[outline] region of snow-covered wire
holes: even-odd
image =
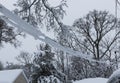
[[[89,56],[82,53],[83,52],[75,51],[67,47],[65,47],[56,42],[50,38],[48,37],[39,30],[26,22],[18,17],[18,16],[14,14],[6,8],[1,4],[0,5],[0,11],[3,15],[7,17],[8,18],[4,18],[3,16],[3,19],[7,22],[11,24],[17,28],[29,34],[30,35],[31,35],[36,39],[38,39],[52,46],[53,47],[68,53],[72,56],[73,55],[78,57],[78,56],[82,58],[86,59],[93,62],[106,63],[101,61],[97,61],[93,59],[91,58],[93,57],[87,57]]]

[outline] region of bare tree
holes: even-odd
[[[17,61],[18,61],[24,65],[27,65],[32,63],[32,55],[29,54],[29,53],[21,51],[23,52],[19,53],[21,54],[16,57]]]
[[[18,9],[15,10],[15,14],[16,13],[19,15],[25,20],[33,25],[40,25],[40,27],[43,25],[49,29],[52,28],[56,28],[57,31],[57,26],[58,24],[61,29],[62,25],[61,19],[63,19],[65,12],[65,10],[63,9],[66,5],[66,0],[60,0],[60,4],[56,6],[49,3],[49,0],[18,0],[17,3],[18,4],[14,4],[19,7],[19,11]]]
[[[28,79],[31,80],[31,76],[33,63],[33,55],[27,52],[22,51],[16,58],[16,59],[21,65],[21,67],[24,71]]]
[[[91,54],[92,54],[94,59],[98,60],[102,59],[113,46],[118,38],[119,38],[120,30],[116,31],[117,28],[119,28],[119,20],[114,17],[114,16],[110,14],[106,11],[98,11],[94,10],[94,11],[88,13],[85,17],[77,19],[74,23],[73,25],[75,28],[75,32],[73,31],[75,37],[76,45],[80,48],[84,49],[85,51],[90,53]]]

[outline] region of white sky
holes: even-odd
[[[67,15],[65,17],[63,21],[64,23],[68,25],[73,25],[71,24],[75,21],[74,20],[82,16],[86,16],[84,15],[88,13],[88,12],[94,10],[92,9],[102,10],[106,10],[113,14],[115,13],[115,0],[68,0],[68,8],[66,8]],[[19,54],[20,51],[25,50],[29,52],[31,52],[35,51],[36,44],[39,42],[37,40],[37,43],[35,43],[35,40],[31,37],[29,37],[25,39],[20,38],[22,39],[19,39],[23,41],[23,42],[21,47],[16,49],[14,47],[10,47],[12,46],[8,44],[3,47],[5,48],[0,49],[0,61],[3,61],[5,63],[7,61],[12,62],[16,62],[14,58],[15,56]],[[12,4],[16,2],[13,2],[16,0],[0,0],[0,3],[4,5],[6,7],[11,10],[14,8]],[[50,2],[56,4],[54,3],[58,3],[57,0],[50,0]],[[120,13],[119,11],[118,13]],[[48,33],[47,35],[49,35]]]

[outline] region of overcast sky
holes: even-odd
[[[93,9],[100,10],[106,10],[113,14],[115,14],[115,0],[68,0],[68,8],[66,8],[66,12],[67,14],[64,19],[63,22],[68,25],[73,25],[71,24],[75,21],[74,20],[80,17],[85,16],[85,14],[86,14],[90,11],[95,10]],[[23,50],[30,51],[30,52],[34,51],[37,43],[35,43],[35,40],[31,37],[30,37],[26,39],[22,39],[21,37],[21,39],[23,42],[22,46],[21,47],[21,48],[14,49],[16,48],[12,47],[10,47],[12,46],[8,44],[3,47],[5,48],[1,48],[0,51],[0,61],[3,61],[5,63],[7,61],[11,62],[15,62],[15,61],[14,57],[19,54],[20,51]],[[6,7],[11,10],[14,9],[13,2],[14,4],[16,0],[0,0],[0,3],[4,5]],[[55,4],[58,3],[58,0],[49,0],[50,2]],[[120,10],[120,7],[119,8]]]

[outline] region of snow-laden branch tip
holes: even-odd
[[[3,17],[4,20],[8,23],[9,23],[17,28],[21,31],[23,31],[32,36],[36,39],[38,39],[50,45],[55,48],[63,51],[69,53],[72,57],[72,55],[86,59],[90,61],[102,63],[104,62],[97,61],[93,59],[91,58],[93,57],[88,57],[88,56],[78,51],[75,51],[67,47],[65,47],[56,42],[50,38],[48,37],[39,30],[26,22],[18,17],[18,16],[14,14],[6,8],[1,4],[0,5],[0,12],[6,17]]]

